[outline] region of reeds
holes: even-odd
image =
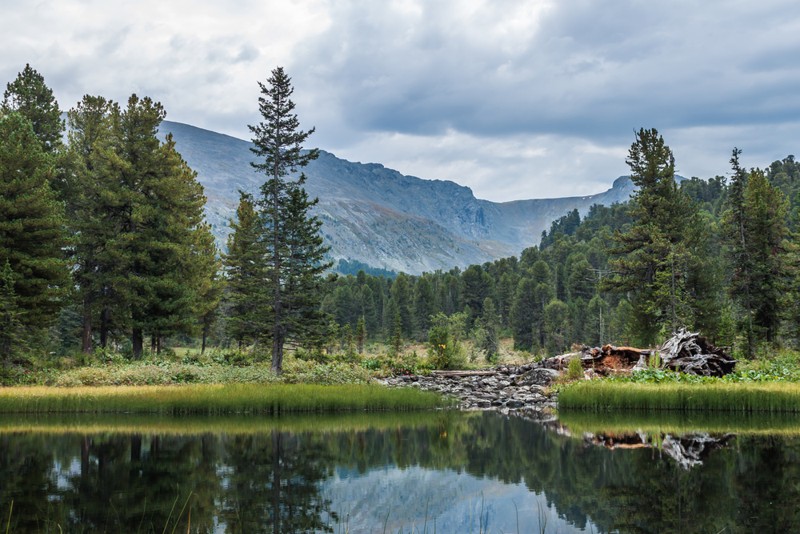
[[[301,433],[308,432],[342,432],[395,429],[399,427],[415,428],[426,427],[435,428],[472,417],[475,413],[466,413],[453,410],[378,412],[345,412],[318,414],[306,413],[293,413],[289,416],[281,417],[250,415],[185,415],[181,416],[142,414],[30,414],[24,417],[14,414],[0,415],[0,436],[13,433],[64,434],[137,434],[182,435],[224,434],[229,435],[248,435],[275,432]]]
[[[783,382],[737,383],[662,383],[656,384],[602,381],[598,380],[575,383],[562,389],[559,394],[558,405],[560,411],[581,410],[596,412],[623,411],[652,412],[668,411],[689,412],[766,413],[800,413],[800,384]]]
[[[250,384],[223,385],[76,387],[72,388],[16,387],[0,389],[0,413],[50,414],[55,413],[117,413],[183,415],[261,414],[274,415],[302,412],[307,413],[367,411],[397,411],[430,409],[446,405],[447,401],[436,394],[412,389],[393,389],[372,385],[327,386],[299,384],[278,384],[272,385]]]

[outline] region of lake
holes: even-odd
[[[599,420],[594,416],[573,416],[543,424],[490,412],[438,412],[365,416],[265,418],[150,418],[117,416],[113,418],[7,418],[0,420],[0,530],[14,532],[330,532],[334,533],[667,532],[800,532],[800,420],[666,420]]]

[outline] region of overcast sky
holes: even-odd
[[[496,201],[591,194],[607,189],[615,177],[628,172],[624,158],[638,128],[658,128],[675,154],[679,174],[704,178],[728,173],[731,148],[741,147],[745,166],[762,166],[800,151],[800,4],[795,0],[666,1],[524,0],[396,0],[138,0],[0,0],[0,87],[14,79],[27,62],[44,76],[63,109],[73,107],[83,94],[98,94],[123,102],[132,92],[161,101],[170,119],[248,139],[247,125],[257,123],[258,80],[265,81],[273,67],[282,66],[293,79],[298,117],[303,128],[317,127],[309,143],[351,161],[378,162],[412,176],[452,180],[472,188],[477,197]]]

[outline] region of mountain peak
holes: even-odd
[[[467,266],[518,254],[525,248],[538,244],[543,230],[547,229],[552,221],[577,208],[584,215],[593,204],[609,204],[627,200],[633,186],[621,176],[608,191],[595,195],[562,199],[530,200],[500,203],[477,199],[470,188],[445,180],[428,180],[402,174],[379,163],[360,163],[347,161],[321,149],[320,157],[302,170],[307,177],[306,188],[310,196],[320,198],[314,212],[323,222],[322,232],[332,259],[357,261],[373,267],[412,274]],[[164,121],[159,135],[173,134],[177,149],[195,172],[207,195],[206,215],[220,246],[224,247],[238,202],[238,190],[256,193],[265,178],[250,167],[253,156],[249,142],[186,124]]]

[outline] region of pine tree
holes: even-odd
[[[20,324],[32,333],[51,324],[63,303],[62,299],[68,287],[69,271],[62,249],[66,243],[62,205],[57,200],[49,184],[53,171],[52,158],[45,152],[35,136],[31,123],[17,112],[1,111],[0,116],[0,262],[8,262],[14,278],[14,289]]]
[[[614,274],[607,279],[606,288],[630,294],[637,322],[640,343],[653,344],[658,335],[692,323],[692,311],[689,296],[688,280],[690,275],[693,236],[698,224],[696,207],[678,188],[675,181],[675,166],[672,152],[655,129],[641,129],[636,135],[636,141],[632,144],[626,161],[631,169],[631,179],[638,189],[631,199],[631,216],[634,220],[628,230],[615,235],[614,259],[609,263]]]
[[[94,269],[88,275],[87,290],[96,296],[96,305],[101,311],[101,343],[112,321],[130,331],[134,359],[142,358],[145,332],[150,335],[155,349],[160,349],[160,339],[175,333],[191,331],[195,324],[194,310],[200,284],[197,268],[192,263],[196,248],[201,242],[197,232],[203,232],[202,220],[205,197],[195,174],[177,152],[171,135],[162,144],[156,135],[165,114],[162,106],[148,98],[141,99],[132,94],[124,111],[111,106],[106,119],[111,123],[97,141],[91,144],[89,180],[97,180],[101,186],[98,199],[87,199],[85,210],[87,233],[85,247],[94,247]],[[96,116],[89,123],[96,124]]]
[[[74,191],[68,208],[70,215],[69,225],[74,234],[73,246],[74,276],[82,308],[82,350],[86,353],[92,352],[92,335],[94,323],[102,316],[106,318],[105,327],[101,329],[102,345],[106,344],[110,302],[108,285],[106,279],[113,266],[106,252],[107,246],[119,232],[116,202],[119,197],[119,182],[112,181],[117,173],[109,172],[109,158],[113,163],[115,156],[111,148],[115,119],[119,117],[118,105],[102,97],[86,95],[68,114],[69,125],[67,159]]]
[[[6,111],[17,111],[31,122],[34,133],[40,141],[45,152],[52,154],[61,147],[64,128],[64,122],[61,118],[58,104],[51,89],[45,84],[43,76],[27,63],[25,67],[18,75],[16,79],[8,84],[3,96],[2,108]]]
[[[265,174],[267,179],[261,188],[261,196],[258,201],[260,230],[260,241],[264,247],[266,300],[269,304],[269,333],[272,343],[272,368],[277,374],[282,371],[284,344],[289,340],[307,340],[319,336],[325,322],[319,315],[320,293],[315,291],[320,274],[331,265],[322,261],[326,250],[319,235],[320,221],[307,213],[317,200],[309,201],[303,188],[304,174],[295,182],[288,180],[289,176],[319,156],[317,148],[303,152],[302,145],[315,130],[301,131],[291,98],[293,91],[291,80],[279,66],[273,70],[266,84],[260,83],[259,111],[264,121],[249,127],[254,136],[252,150],[260,160],[252,164],[256,170]]]

